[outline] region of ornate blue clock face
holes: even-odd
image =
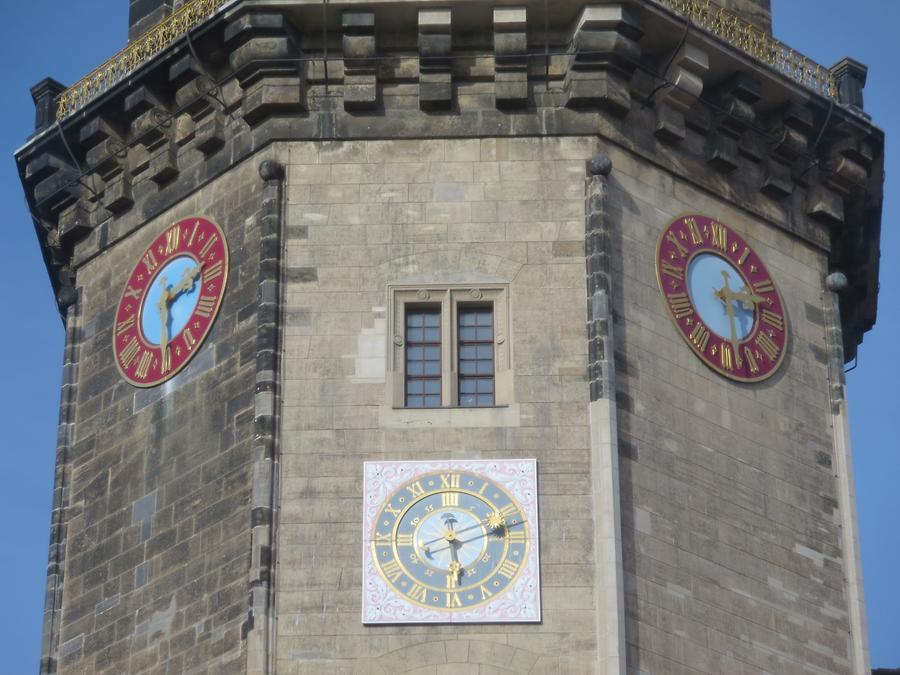
[[[731,334],[730,316],[725,302],[718,296],[722,293],[719,289],[727,287],[739,291],[747,286],[741,274],[727,261],[715,253],[701,253],[694,256],[688,266],[686,282],[691,299],[698,314],[708,327],[719,336],[728,338]],[[728,299],[731,306],[731,317],[734,321],[735,337],[739,340],[744,340],[752,331],[755,320],[755,305],[751,303],[744,304],[737,299]]]
[[[197,263],[191,256],[180,256],[167,263],[160,269],[148,291],[141,308],[141,327],[148,342],[159,346],[162,340],[162,326],[157,308],[164,291],[170,299],[166,325],[167,336],[178,335],[184,329],[196,308],[200,293],[200,284],[193,283],[189,285],[185,284],[183,289],[177,289],[180,280],[198,275],[200,270]]]
[[[396,491],[378,514],[371,544],[373,558],[382,576],[398,593],[411,602],[427,608],[453,612],[481,605],[504,593],[516,580],[529,552],[529,526],[520,507],[503,488],[486,477],[465,471],[428,474]]]

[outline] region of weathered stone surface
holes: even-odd
[[[840,520],[842,451],[826,432],[841,401],[839,316],[844,315],[846,356],[873,315],[871,205],[879,202],[883,139],[856,111],[824,102],[697,31],[672,55],[682,24],[647,3],[580,4],[550,17],[551,59],[523,58],[540,13],[514,6],[484,7],[425,8],[402,2],[390,6],[404,20],[385,29],[382,3],[331,15],[326,66],[317,4],[294,3],[289,11],[238,3],[195,34],[200,64],[186,50],[166,55],[22,152],[18,160],[69,331],[50,557],[44,672],[264,672],[270,655],[279,673],[510,672],[522,673],[671,672],[849,672],[852,558],[852,518]],[[363,628],[360,624],[360,478],[363,459],[518,457],[539,458],[544,622],[536,626]],[[667,324],[650,261],[660,230],[677,213],[714,214],[758,247],[786,299],[793,339],[781,372],[762,385],[734,386],[703,368]],[[232,247],[233,266],[226,306],[201,354],[169,385],[136,393],[121,381],[108,350],[121,273],[162,226],[191,213],[206,213],[224,225]],[[390,284],[404,279],[463,286],[508,285],[510,322],[496,353],[508,356],[509,406],[486,409],[394,410],[390,396]],[[822,304],[823,278],[836,265],[847,274],[840,307]],[[864,76],[848,63],[841,95],[859,96]],[[730,1],[753,18],[768,15],[765,1]],[[269,629],[278,631],[277,654],[267,654]]]

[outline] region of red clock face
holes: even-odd
[[[229,261],[227,244],[223,232],[214,222],[202,217],[191,217],[177,222],[159,235],[145,251],[129,276],[116,312],[113,342],[116,363],[124,378],[138,387],[150,387],[164,382],[183,369],[201,346],[217,316],[227,282]]]
[[[783,303],[774,281],[759,256],[742,237],[718,220],[702,215],[686,215],[675,220],[662,232],[657,248],[656,268],[659,287],[669,314],[686,343],[708,366],[724,376],[737,381],[753,382],[769,378],[781,364],[787,347],[787,321]]]

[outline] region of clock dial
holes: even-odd
[[[422,471],[394,488],[371,513],[372,517],[366,547],[368,590],[377,586],[383,592],[378,603],[370,608],[378,620],[364,614],[365,623],[425,622],[526,621],[538,620],[540,610],[536,605],[536,523],[499,476],[494,476],[474,461],[474,466],[448,464]],[[520,460],[519,468],[533,476],[534,461]]]
[[[668,313],[685,341],[706,365],[724,376],[737,381],[754,382],[769,378],[781,365],[787,346],[787,322],[783,302],[773,279],[759,256],[741,236],[719,221],[703,215],[686,215],[675,220],[662,232],[657,249],[656,265],[658,282]]]
[[[158,235],[142,255],[129,276],[116,312],[113,341],[116,364],[125,379],[138,387],[148,387],[163,383],[184,368],[203,343],[217,315],[227,282],[228,266],[228,249],[224,234],[216,224],[206,218],[192,217],[177,222]]]

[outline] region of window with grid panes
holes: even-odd
[[[405,401],[407,407],[441,407],[441,307],[417,308],[408,307],[406,311],[406,361],[405,365],[406,381]]]
[[[460,306],[458,313],[458,383],[459,399],[458,404],[462,407],[488,407],[494,405],[494,338],[493,311],[491,307],[472,307]]]

